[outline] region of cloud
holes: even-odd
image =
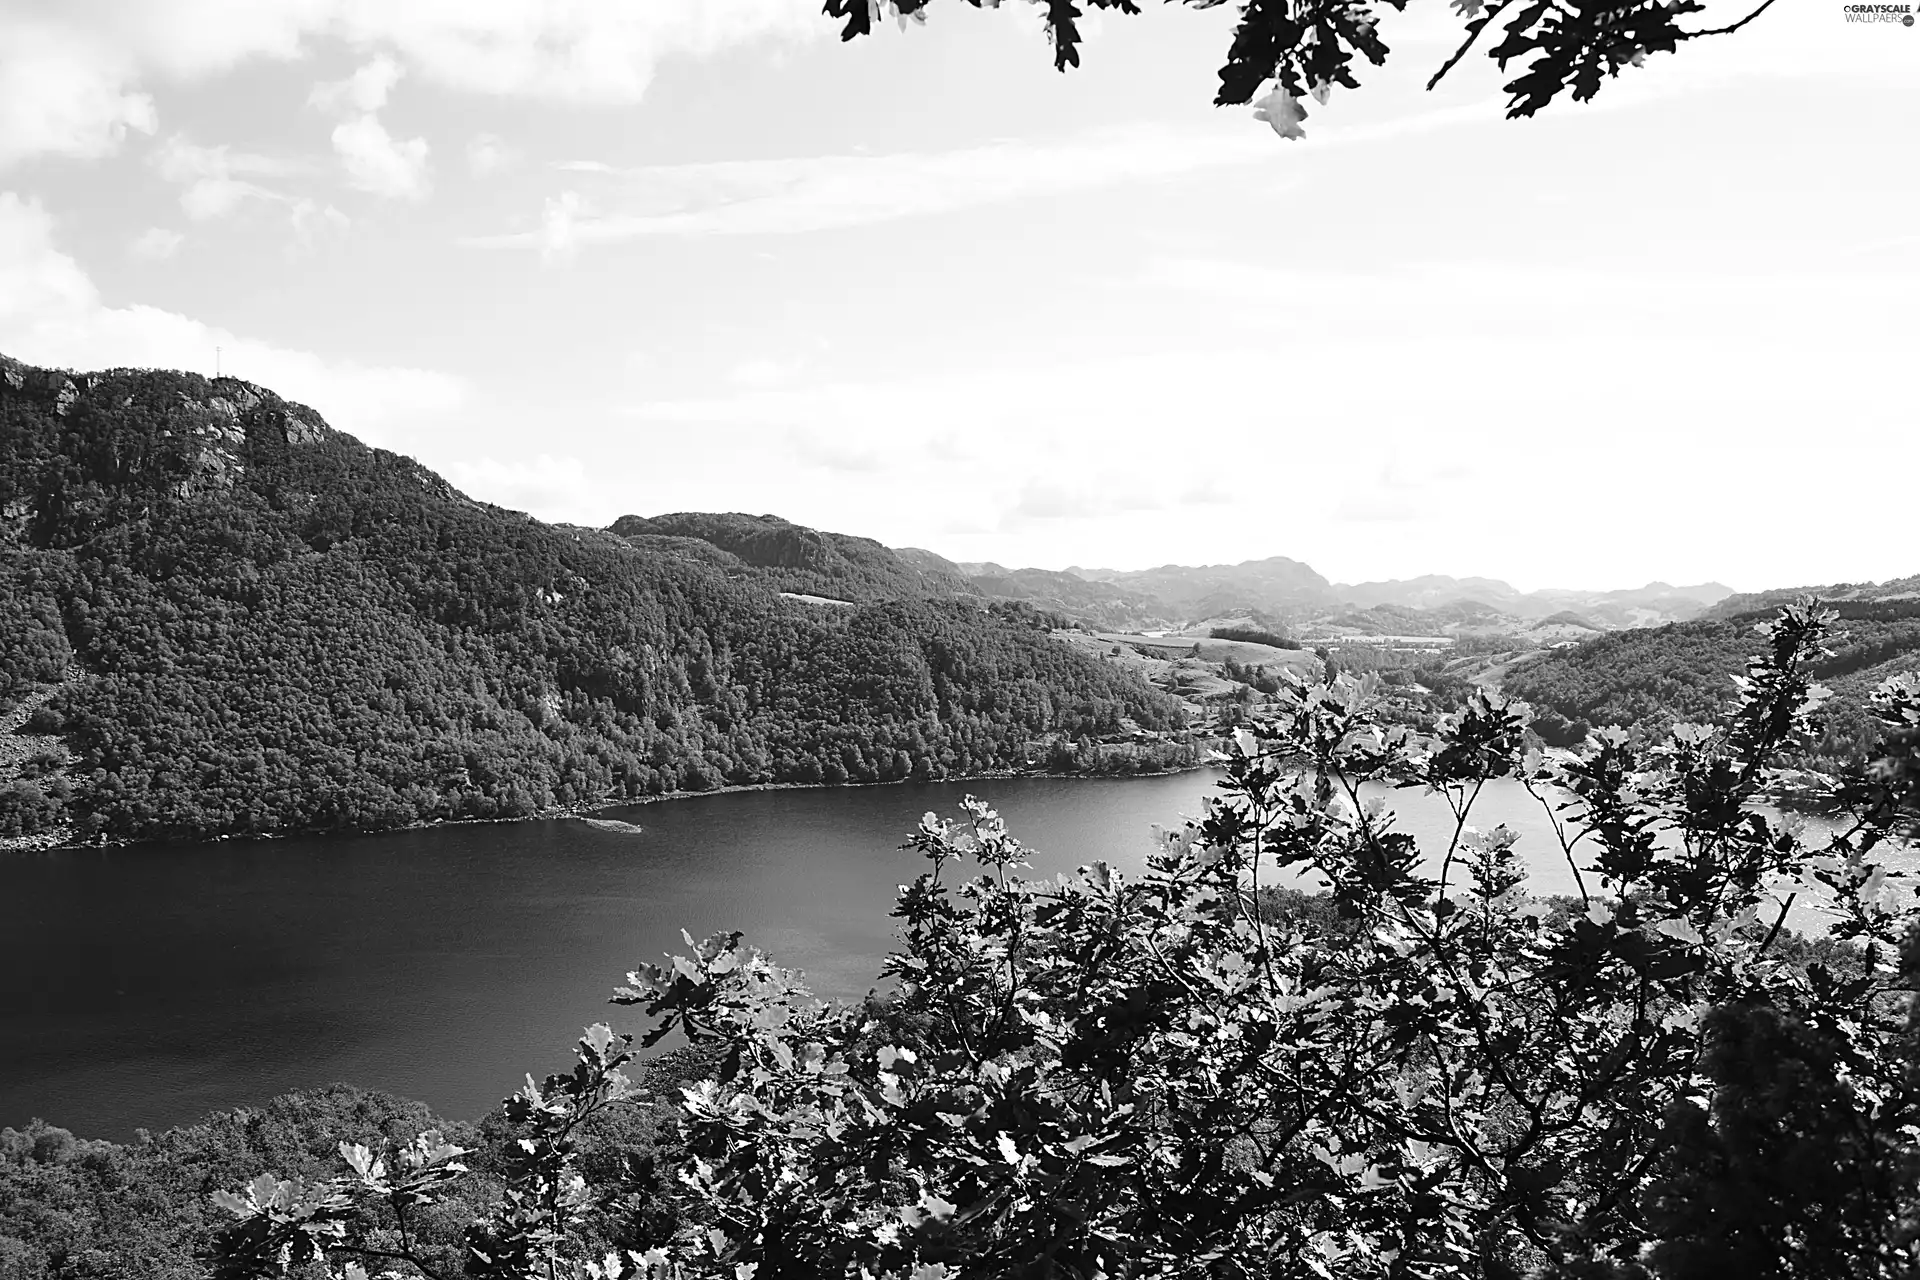
[[[212,373],[216,347],[221,348],[224,370],[321,409],[332,424],[369,442],[402,449],[432,423],[458,412],[470,399],[465,382],[441,372],[412,368],[365,365],[274,345],[150,306],[107,306],[80,264],[56,248],[54,221],[37,202],[0,192],[0,351],[35,364],[84,369],[115,367],[176,368]]]
[[[649,0],[615,5],[602,0],[464,0],[454,3],[377,0],[275,0],[244,4],[228,0],[17,0],[0,15],[0,166],[43,154],[93,158],[112,153],[129,130],[152,133],[158,120],[147,85],[156,78],[187,83],[259,59],[299,59],[318,38],[338,39],[355,48],[387,55],[436,84],[468,92],[576,104],[629,105],[641,101],[661,60],[704,56],[763,39],[788,43],[828,36],[834,27],[810,5],[791,0]]]
[[[425,139],[417,138],[402,141],[393,137],[373,114],[367,114],[342,123],[334,129],[330,139],[353,186],[384,198],[420,200],[428,193],[427,163],[429,147]]]
[[[172,257],[185,238],[180,232],[160,227],[150,227],[132,240],[128,250],[134,257],[149,261],[159,261]]]
[[[388,0],[339,0],[336,26],[358,44],[392,46],[424,75],[447,86],[476,92],[578,103],[629,105],[642,100],[660,60],[674,56],[704,57],[751,41],[818,39],[834,30],[813,5],[789,0],[649,0],[635,4],[610,4],[603,0],[469,0],[456,4],[395,4]]]
[[[1189,136],[1159,127],[1106,131],[1049,143],[1007,141],[959,150],[885,155],[833,155],[644,167],[624,172],[623,212],[578,222],[572,229],[575,242],[592,243],[655,235],[789,234],[864,225],[906,217],[952,212],[1028,197],[1077,191],[1125,181],[1176,176],[1213,166],[1275,159],[1271,141],[1242,131]],[[468,243],[484,247],[540,246],[539,231],[473,238]]]
[[[468,143],[466,154],[469,170],[475,177],[485,177],[511,169],[519,163],[520,157],[517,151],[497,136],[489,133],[475,135]]]
[[[316,86],[309,98],[311,104],[329,113],[346,115],[376,112],[386,105],[392,89],[402,76],[402,69],[391,57],[380,56],[363,65],[345,80]]]
[[[0,167],[42,153],[93,159],[113,152],[129,130],[151,134],[158,120],[152,98],[130,87],[126,59],[96,42],[58,27],[15,17],[0,19]]]
[[[542,453],[531,459],[501,461],[490,456],[448,463],[444,469],[451,482],[474,498],[549,519],[567,519],[593,502],[593,489],[580,458],[569,456],[558,457]]]
[[[589,205],[576,193],[569,190],[545,202],[540,235],[541,258],[548,261],[566,260],[572,256],[577,244],[577,229],[581,216],[589,213]]]
[[[789,433],[788,442],[796,458],[806,465],[834,472],[869,474],[882,471],[887,461],[882,451],[871,442],[846,437],[833,432],[808,429],[796,429]]]
[[[342,231],[351,221],[336,207],[255,179],[271,179],[310,174],[315,166],[301,159],[237,152],[226,146],[203,146],[177,134],[168,137],[153,153],[153,163],[163,178],[180,186],[180,207],[195,222],[236,216],[251,203],[282,209],[292,232],[292,251],[312,250],[322,233]]]
[[[331,204],[322,205],[313,200],[302,199],[293,201],[288,212],[294,235],[294,250],[299,251],[311,251],[323,234],[337,234],[346,230],[351,224],[351,218]]]
[[[863,226],[906,218],[953,213],[1025,199],[1062,195],[1129,183],[1163,181],[1230,166],[1266,166],[1291,183],[1301,172],[1268,132],[1235,119],[1201,130],[1148,125],[1106,128],[1050,141],[1005,140],[949,151],[826,155],[652,166],[616,172],[624,179],[617,210],[598,217],[574,219],[569,242],[578,245],[654,236],[785,235]],[[1484,105],[1439,108],[1376,124],[1330,127],[1315,137],[1321,150],[1416,135],[1465,123],[1498,124],[1497,115]],[[542,247],[540,230],[471,237],[463,243],[484,248]],[[598,162],[574,162],[567,167],[604,172]]]
[[[1111,488],[1101,483],[1069,483],[1048,479],[1037,479],[1027,482],[1005,513],[1006,518],[1016,523],[1032,520],[1081,520],[1139,511],[1158,510],[1168,505],[1165,496],[1148,492],[1136,481]]]
[[[201,146],[176,133],[168,138],[154,151],[153,162],[163,178],[182,187],[180,200],[183,210],[196,221],[228,216],[249,200],[292,205],[294,198],[277,189],[248,179],[252,177],[286,176],[300,171],[304,166],[294,161],[234,151],[225,146]]]
[[[387,199],[423,200],[429,189],[427,169],[429,145],[424,138],[396,139],[379,120],[377,114],[387,103],[391,91],[403,74],[400,65],[383,55],[368,62],[343,81],[316,86],[309,101],[321,110],[346,117],[332,130],[331,141],[352,186]]]
[[[1759,270],[1648,262],[1609,270],[1542,269],[1523,259],[1312,269],[1187,256],[1161,259],[1114,279],[1115,327],[1149,314],[1162,332],[1190,334],[1150,353],[1123,346],[1101,355],[1037,351],[952,362],[910,360],[795,386],[747,387],[630,407],[659,436],[740,439],[699,483],[772,486],[779,467],[731,460],[783,456],[760,441],[802,431],[878,463],[865,475],[809,474],[775,510],[811,505],[816,524],[856,505],[866,527],[922,544],[946,518],[949,557],[1026,562],[1177,560],[1238,546],[1248,555],[1285,552],[1352,579],[1420,557],[1539,581],[1612,577],[1622,566],[1714,565],[1716,532],[1759,504],[1785,504],[1819,522],[1861,505],[1804,470],[1805,453],[1890,460],[1862,477],[1877,501],[1893,501],[1913,448],[1900,375],[1912,346],[1914,277],[1855,262],[1827,273],[1776,261]],[[1659,518],[1621,524],[1618,513],[1638,509]]]

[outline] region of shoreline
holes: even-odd
[[[84,842],[63,841],[61,833],[44,833],[32,836],[0,837],[0,856],[64,853],[165,844],[206,844],[245,841],[270,841],[319,836],[362,837],[456,826],[505,824],[587,818],[618,809],[636,808],[665,802],[740,793],[791,790],[823,791],[984,782],[1013,779],[1120,780],[1175,776],[1214,767],[1209,761],[1189,766],[1118,774],[1004,770],[938,779],[901,779],[871,782],[821,783],[776,782],[726,785],[700,790],[680,790],[638,798],[559,806],[513,817],[468,817],[432,819],[379,828],[301,829],[256,833],[160,838],[113,837]]]

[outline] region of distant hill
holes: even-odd
[[[1772,601],[1729,617],[1708,618],[1656,628],[1615,631],[1517,664],[1505,671],[1504,690],[1586,726],[1615,725],[1659,735],[1676,722],[1707,722],[1723,711],[1733,695],[1732,679],[1756,645],[1755,624],[1773,611]],[[1829,765],[1861,764],[1872,735],[1864,701],[1874,685],[1889,676],[1920,670],[1920,594],[1899,592],[1834,601],[1840,620],[1833,655],[1815,670],[1835,694],[1821,711],[1826,727],[1816,756]],[[1792,599],[1791,593],[1762,593],[1747,600]]]
[[[1432,609],[1466,599],[1471,599],[1508,613],[1523,613],[1527,597],[1502,580],[1472,577],[1463,579],[1440,575],[1426,575],[1412,579],[1334,585],[1333,591],[1341,600],[1360,608],[1388,605],[1418,609]]]
[[[1280,555],[1236,564],[1192,567],[1171,564],[1144,570],[1114,573],[1101,579],[1111,585],[1161,601],[1168,612],[1194,619],[1226,616],[1235,612],[1256,611],[1292,617],[1336,602],[1329,581],[1306,564]]]
[[[1197,749],[1165,739],[1115,755],[1057,745],[1178,729],[1185,715],[1178,701],[1049,637],[1044,628],[951,596],[965,582],[864,539],[807,529],[773,517],[690,514],[622,520],[614,532],[550,524],[470,499],[416,462],[332,430],[316,412],[242,381],[136,369],[74,374],[0,359],[0,838],[191,837],[387,827],[440,819],[499,817],[734,784],[855,782],[938,777],[1020,767],[1038,754],[1119,769],[1185,762]],[[783,592],[860,601],[831,610],[784,597]]]
[[[1026,600],[1101,629],[1191,628],[1212,620],[1259,611],[1296,631],[1320,635],[1379,634],[1478,636],[1526,634],[1536,622],[1577,611],[1583,624],[1602,630],[1660,625],[1695,618],[1732,593],[1718,582],[1678,588],[1658,581],[1639,588],[1600,592],[1548,589],[1525,593],[1498,579],[1437,575],[1349,584],[1331,583],[1305,563],[1280,556],[1230,565],[1191,566],[1171,565],[1134,571],[1072,567],[1066,570],[1009,569],[997,564],[963,564],[955,566],[983,596]],[[1088,593],[1087,585],[1109,588],[1123,595]]]
[[[1756,593],[1730,594],[1713,605],[1703,616],[1719,619],[1739,617],[1762,612],[1769,612],[1804,596],[1812,595],[1829,602],[1900,602],[1920,599],[1920,575],[1878,583],[1842,583],[1817,586],[1775,589]]]
[[[694,539],[721,553],[706,560],[731,576],[754,579],[778,590],[862,602],[914,597],[943,598],[970,593],[967,581],[957,570],[911,561],[873,539],[811,529],[771,515],[754,516],[737,513],[675,513],[651,517],[622,516],[609,529],[638,546],[671,546],[655,540]]]
[[[1175,626],[1179,618],[1165,603],[1149,595],[1108,583],[1089,581],[1069,573],[1036,569],[1010,570],[994,563],[968,565],[970,587],[988,597],[1023,601],[1067,615],[1100,630],[1142,630]]]
[[[1365,607],[1388,604],[1434,611],[1465,600],[1519,620],[1536,620],[1573,609],[1604,628],[1656,625],[1690,619],[1731,594],[1731,589],[1715,582],[1680,588],[1658,581],[1640,588],[1604,591],[1581,591],[1549,588],[1525,593],[1500,580],[1432,575],[1413,579],[1334,586],[1340,598]]]

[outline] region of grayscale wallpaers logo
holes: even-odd
[[[1843,5],[1844,18],[1849,22],[1878,23],[1895,23],[1909,28],[1915,26],[1915,7],[1911,4],[1864,3]]]

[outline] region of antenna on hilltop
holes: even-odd
[[[221,357],[222,349],[220,346],[216,346],[216,378],[221,377]]]

